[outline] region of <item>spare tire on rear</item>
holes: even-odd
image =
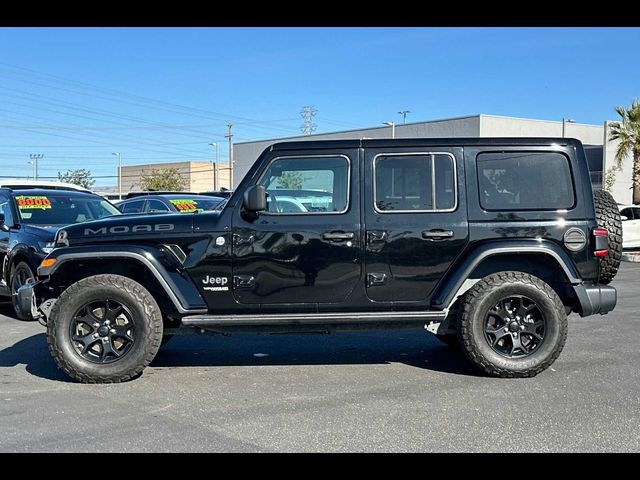
[[[611,282],[617,273],[621,261],[622,253],[622,226],[620,214],[617,204],[611,194],[602,190],[596,190],[594,193],[594,201],[596,213],[596,219],[599,226],[608,230],[609,256],[599,258],[599,275],[598,279],[599,283],[607,284]]]

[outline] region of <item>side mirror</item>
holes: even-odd
[[[250,187],[245,191],[244,196],[243,206],[246,211],[256,213],[256,212],[265,211],[267,208],[267,197],[266,188],[260,185],[256,185]]]
[[[3,232],[7,232],[11,229],[5,224],[5,215],[2,213],[0,213],[0,230],[5,231]]]
[[[628,219],[628,217],[623,215],[621,215],[621,221],[627,221]]]

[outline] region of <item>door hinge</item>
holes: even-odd
[[[369,245],[374,243],[385,242],[387,238],[387,231],[381,230],[370,230],[368,231],[367,232],[367,242]]]
[[[254,240],[254,236],[250,234],[250,235],[246,236],[233,233],[233,242],[235,246],[248,245],[249,245],[253,244]]]
[[[387,274],[385,273],[368,273],[367,276],[367,287],[377,286],[384,285],[386,282],[387,278]]]
[[[243,288],[253,288],[255,285],[255,277],[248,275],[238,275],[233,277],[233,286],[238,289]]]

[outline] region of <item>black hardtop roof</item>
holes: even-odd
[[[563,146],[571,145],[576,146],[581,145],[580,140],[573,138],[549,137],[463,137],[449,138],[431,138],[363,139],[298,141],[274,143],[271,150],[323,149],[339,147],[344,148],[356,148],[401,147],[460,146],[542,146],[552,144]]]

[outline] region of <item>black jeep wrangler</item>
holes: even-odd
[[[615,277],[621,256],[621,222],[614,200],[605,192],[593,192],[582,144],[576,139],[542,138],[462,138],[450,139],[347,140],[278,143],[265,150],[222,210],[185,216],[180,214],[123,216],[65,227],[56,234],[55,248],[40,264],[37,281],[19,289],[19,301],[46,325],[49,348],[61,369],[81,382],[121,382],[137,376],[151,362],[162,344],[178,333],[276,332],[325,332],[335,330],[424,326],[447,343],[454,338],[470,361],[489,374],[502,377],[532,377],[550,366],[562,351],[567,335],[567,315],[573,311],[583,316],[608,313],[616,306],[616,290],[607,284]]]

